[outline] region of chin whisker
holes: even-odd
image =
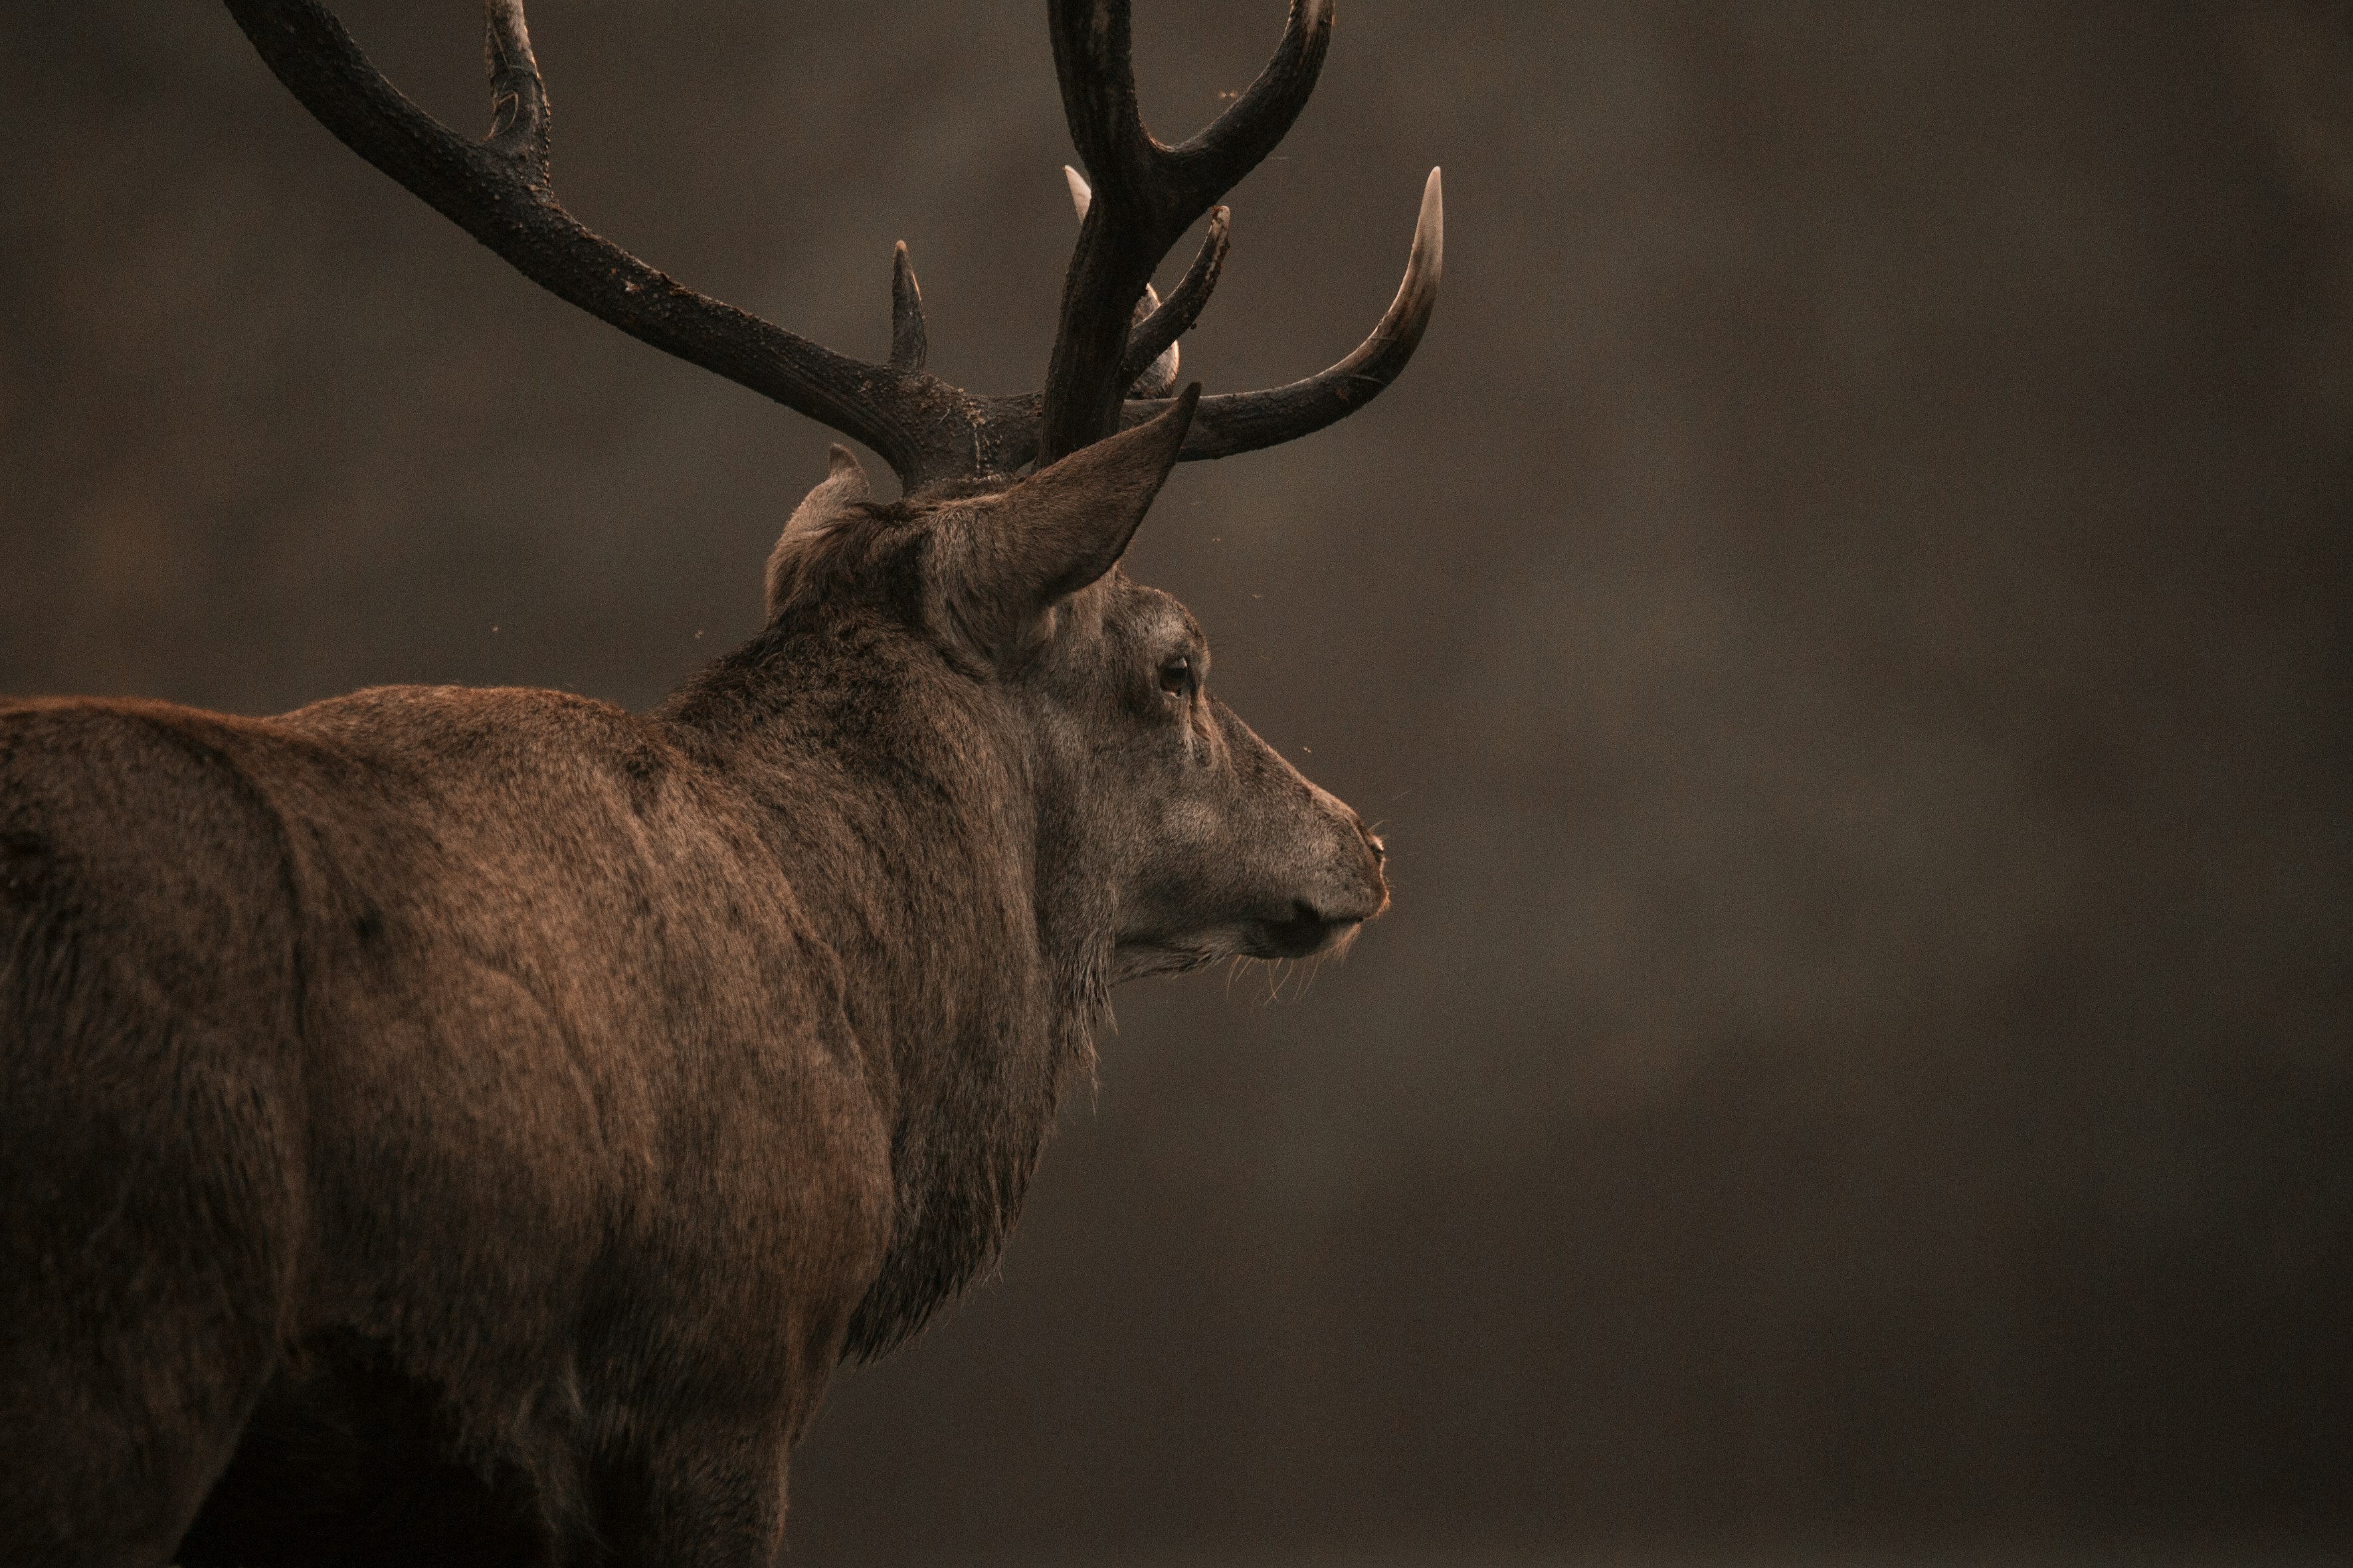
[[[1307,963],[1303,978],[1298,993],[1298,1000],[1303,1002],[1311,991],[1325,958],[1332,955],[1328,952],[1317,955]],[[1342,938],[1344,946],[1347,938]],[[1334,952],[1341,951],[1335,948]]]

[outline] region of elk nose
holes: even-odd
[[[1272,959],[1299,959],[1324,952],[1368,917],[1350,912],[1333,913],[1303,900],[1293,901],[1288,918],[1261,920],[1252,922],[1252,939],[1247,947],[1251,956]]]
[[[1377,900],[1369,913],[1362,918],[1372,918],[1388,909],[1389,900],[1384,871],[1387,856],[1384,841],[1359,820],[1356,825],[1361,842],[1370,856],[1370,889]]]

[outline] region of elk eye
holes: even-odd
[[[1189,696],[1194,688],[1194,676],[1189,658],[1184,656],[1178,656],[1164,663],[1158,671],[1158,683],[1162,692],[1175,696]]]

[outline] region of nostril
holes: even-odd
[[[1251,921],[1252,934],[1246,950],[1256,957],[1296,959],[1307,957],[1329,948],[1348,926],[1357,923],[1361,917],[1345,914],[1334,917],[1305,899],[1293,899],[1285,916]]]
[[[1386,861],[1386,849],[1383,841],[1377,836],[1367,833],[1365,837],[1377,866],[1384,865]]]

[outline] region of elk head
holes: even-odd
[[[870,650],[878,637],[900,644],[874,663],[941,671],[987,708],[990,729],[1015,736],[1039,813],[1038,875],[1047,904],[1077,929],[1065,932],[1114,979],[1188,968],[1226,957],[1296,958],[1322,952],[1386,907],[1381,846],[1348,807],[1304,779],[1208,692],[1209,651],[1194,619],[1173,597],[1129,581],[1115,564],[1176,458],[1199,399],[1191,386],[1163,413],[989,494],[876,507],[854,456],[836,446],[829,474],[796,512],[769,562],[769,647],[806,668],[857,625]]]
[[[1369,338],[1323,373],[1273,390],[1209,395],[1175,391],[1177,342],[1205,306],[1228,253],[1231,215],[1219,200],[1275,146],[1305,104],[1331,40],[1332,0],[1293,0],[1281,45],[1256,81],[1204,132],[1174,147],[1152,138],[1137,113],[1126,5],[1118,0],[1049,0],[1049,25],[1066,115],[1087,178],[1069,173],[1082,219],[1042,394],[973,395],[928,373],[922,300],[903,243],[894,256],[892,348],[885,364],[860,363],[688,289],[582,226],[554,198],[549,182],[549,109],[518,0],[485,4],[494,125],[480,142],[454,134],[393,89],[316,0],[227,0],[272,71],[338,137],[542,285],[648,342],[749,386],[867,445],[894,469],[903,497],[878,504],[854,456],[837,446],[828,474],[796,511],[768,564],[769,644],[888,605],[880,619],[934,667],[973,687],[1012,729],[1039,795],[1039,877],[1111,946],[1110,978],[1184,968],[1227,956],[1298,957],[1325,950],[1385,907],[1381,847],[1350,809],[1302,777],[1208,692],[1208,647],[1184,607],[1119,573],[1119,558],[1174,463],[1263,448],[1317,429],[1366,405],[1402,371],[1433,311],[1441,262],[1440,179],[1430,174],[1403,285]],[[1201,248],[1165,303],[1149,280],[1176,242],[1206,215]]]

